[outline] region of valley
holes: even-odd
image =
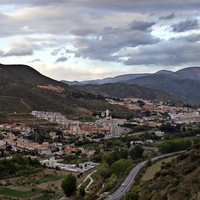
[[[82,199],[89,200],[109,198],[123,183],[130,171],[135,167],[140,166],[133,183],[131,183],[120,199],[135,198],[140,199],[157,198],[163,194],[162,188],[167,196],[178,194],[180,179],[184,183],[184,178],[176,173],[177,179],[172,186],[167,183],[158,190],[162,194],[147,193],[147,182],[156,179],[151,185],[154,192],[157,177],[168,176],[162,170],[166,169],[171,174],[171,166],[179,166],[179,161],[188,156],[184,164],[186,169],[191,171],[190,165],[194,166],[197,158],[200,139],[200,118],[198,102],[175,97],[170,94],[125,83],[109,83],[101,85],[84,85],[73,87],[51,79],[40,74],[28,66],[14,65],[1,65],[0,110],[0,195],[2,199],[21,199],[47,200]],[[153,164],[151,160],[153,157],[184,150],[189,153],[178,156],[174,164],[162,163],[161,171],[157,171],[151,180],[140,181],[141,175]],[[74,176],[76,181],[76,190],[66,199],[62,185],[64,178],[71,174]],[[198,196],[198,191],[194,190],[191,196]],[[197,179],[194,186],[198,189],[200,186]],[[180,184],[180,190],[185,187]],[[191,170],[196,173],[197,168]],[[169,183],[173,177],[169,177]]]

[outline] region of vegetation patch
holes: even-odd
[[[39,193],[42,191],[39,189],[34,189],[27,191],[21,191],[13,190],[8,188],[2,187],[0,187],[0,194],[2,195],[11,196],[23,198],[26,198]]]
[[[169,163],[170,162],[177,157],[175,156],[171,157],[168,157],[170,158],[163,159],[159,161],[158,161],[149,167],[147,169],[145,173],[141,179],[142,183],[144,181],[147,181],[153,179],[156,172],[159,172],[161,170],[161,166],[165,163]]]
[[[36,198],[33,199],[35,200],[52,200],[56,199],[52,196],[47,195],[49,196],[44,196]]]
[[[200,161],[200,143],[198,143],[189,150],[182,154],[177,156],[177,158],[172,160],[172,162],[163,162],[161,165],[161,170],[155,173],[152,179],[145,182],[140,183],[141,188],[140,191],[140,200],[148,200],[167,199],[167,198],[179,200],[186,199],[197,199],[200,188],[200,167],[199,169]]]

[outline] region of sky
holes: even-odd
[[[85,80],[100,79],[124,74],[149,73],[153,73],[162,70],[168,70],[175,71],[187,67],[200,66],[200,11],[200,0],[164,0],[160,1],[156,0],[76,0],[0,0],[0,63],[5,64],[25,64],[30,66],[44,75],[57,80],[80,81]]]

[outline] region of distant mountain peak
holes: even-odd
[[[177,76],[178,75],[180,78],[187,79],[200,80],[200,67],[196,66],[194,67],[190,67],[179,70],[175,72]]]
[[[156,74],[161,74],[174,75],[174,72],[173,72],[169,70],[161,70],[155,73]]]

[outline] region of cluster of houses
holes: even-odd
[[[6,149],[7,145],[11,146],[13,151],[25,151],[36,152],[42,156],[46,156],[50,159],[42,160],[42,164],[53,167],[58,167],[62,169],[74,171],[83,171],[96,165],[93,163],[86,163],[80,166],[69,165],[65,165],[56,161],[53,156],[66,155],[74,155],[91,157],[97,152],[93,149],[87,149],[80,147],[75,147],[74,144],[66,145],[60,142],[56,142],[50,143],[46,141],[41,144],[25,139],[23,136],[33,132],[32,128],[19,124],[10,124],[6,123],[4,124],[0,124],[0,132],[3,137],[0,141],[0,151]],[[144,115],[140,118],[133,118],[128,123],[131,123],[135,125],[147,125],[153,129],[148,133],[154,133],[156,136],[163,137],[165,133],[156,128],[166,122],[177,124],[200,123],[200,118],[199,111],[192,108],[188,108],[166,105],[162,103],[153,103],[149,101],[136,98],[127,98],[122,101],[118,102],[111,100],[107,100],[113,104],[120,104],[140,113],[144,113],[148,111],[149,116]],[[98,140],[100,135],[107,139],[115,137],[119,137],[129,129],[119,126],[127,123],[126,119],[113,119],[109,114],[109,110],[107,110],[94,122],[87,122],[73,121],[66,118],[65,116],[58,112],[32,111],[31,114],[36,117],[42,119],[55,123],[60,127],[65,134],[65,137],[69,134],[81,139],[86,138],[91,141],[94,140]],[[58,137],[57,133],[52,131],[48,134],[52,139],[56,139]],[[142,141],[133,141],[134,145],[136,143],[142,143]],[[13,131],[19,132],[22,134],[13,134]],[[47,86],[50,88],[55,88],[55,86]],[[149,139],[148,143],[154,142]],[[52,141],[58,141],[57,139]]]
[[[88,150],[81,147],[76,147],[69,145],[65,145],[60,142],[54,142],[50,144],[49,142],[44,142],[41,144],[29,140],[24,138],[23,136],[17,136],[10,132],[2,132],[3,136],[4,134],[4,139],[0,140],[0,149],[6,149],[6,146],[9,145],[12,147],[12,151],[15,152],[27,151],[32,152],[37,152],[37,154],[44,156],[50,157],[54,155],[54,156],[65,155],[63,154],[70,155],[77,155],[77,154],[82,156],[89,157],[93,156],[95,154],[96,150]]]
[[[30,132],[34,132],[31,127],[24,126],[19,124],[0,124],[0,130],[4,137],[1,141],[0,148],[4,150],[8,144],[12,147],[12,151],[16,152],[23,151],[37,152],[38,154],[47,156],[48,157],[61,155],[65,154],[70,155],[77,155],[90,157],[95,154],[95,150],[90,150],[79,147],[76,147],[68,145],[64,145],[59,142],[54,142],[51,144],[48,142],[44,142],[41,144],[29,140],[24,138],[24,136],[28,136]],[[106,117],[98,120],[94,123],[84,123],[79,121],[75,121],[69,120],[59,112],[32,111],[31,114],[38,118],[47,120],[51,122],[56,123],[60,126],[65,134],[64,138],[68,134],[80,137],[80,139],[86,138],[91,141],[94,140],[99,140],[99,136],[105,136],[105,138],[119,137],[123,133],[125,129],[119,126],[126,121],[122,119],[112,119],[109,115],[108,109],[105,113],[106,113]],[[54,140],[58,137],[57,133],[52,131],[53,132],[48,133],[50,137]],[[16,134],[13,134],[13,131],[17,131],[21,133],[20,135]]]
[[[93,168],[98,165],[98,164],[91,161],[86,162],[78,164],[67,164],[59,163],[58,160],[55,159],[55,157],[51,157],[51,158],[43,160],[40,161],[40,163],[44,165],[44,164],[49,167],[58,168],[58,169],[70,171],[75,172],[83,172],[92,168]]]
[[[108,102],[112,104],[117,104],[122,105],[130,109],[140,113],[143,114],[147,114],[148,112],[148,116],[142,118],[138,118],[136,121],[138,125],[144,125],[144,124],[148,125],[152,127],[160,126],[161,125],[160,121],[171,122],[171,123],[180,124],[184,124],[199,123],[200,121],[200,113],[199,115],[200,110],[198,109],[191,108],[187,107],[174,106],[165,104],[162,102],[157,103],[137,98],[127,98],[123,99],[119,102],[107,99]]]
[[[113,118],[107,115],[109,115],[109,111],[107,109],[106,114],[106,118],[101,119],[96,121],[95,123],[91,122],[92,123],[76,121],[68,120],[65,116],[58,112],[54,112],[36,111],[32,111],[31,114],[38,118],[47,120],[53,123],[57,123],[65,132],[75,135],[89,135],[98,136],[99,134],[112,135],[119,135],[122,133],[123,129],[118,126],[124,124],[125,119],[111,119]]]
[[[63,115],[59,112],[53,112],[37,111],[32,111],[31,114],[38,118],[42,119],[47,120],[53,123],[57,123],[61,125],[65,128],[68,128],[69,124],[70,121]]]
[[[169,113],[169,115],[173,122],[177,124],[186,124],[199,123],[200,121],[200,115],[198,111],[195,111],[191,112],[185,112],[173,113]]]
[[[49,85],[43,85],[45,86],[41,85],[38,85],[37,87],[42,89],[56,91],[54,92],[62,93],[64,90],[64,88],[57,86],[55,86],[51,84]]]
[[[18,131],[26,133],[29,133],[31,130],[31,128],[26,126],[14,124],[10,124],[6,123],[4,124],[0,124],[0,130],[7,130]]]

